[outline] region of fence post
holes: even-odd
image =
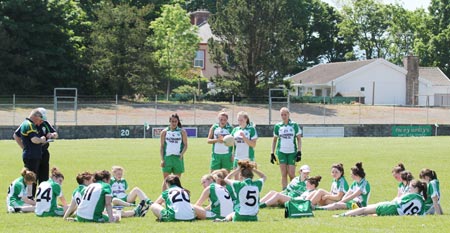
[[[118,122],[118,94],[116,94],[115,97],[115,124],[117,128]]]
[[[158,99],[156,94],[155,96],[155,100],[154,115],[155,121],[154,125],[157,125],[157,103]]]
[[[235,106],[235,102],[234,98],[235,100],[234,95],[233,93],[232,98],[232,116],[231,121],[233,125],[234,123],[234,118],[235,112],[234,114]]]
[[[196,96],[194,93],[194,125],[196,125]]]

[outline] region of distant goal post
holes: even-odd
[[[77,120],[78,98],[78,92],[77,88],[54,88],[54,125],[56,125],[60,122],[73,123],[77,126]]]

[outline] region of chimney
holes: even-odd
[[[418,103],[418,98],[419,80],[418,82],[419,74],[419,59],[417,56],[409,55],[403,58],[404,68],[405,68],[407,72],[406,77],[406,105],[417,105]]]
[[[191,23],[192,24],[197,26],[207,21],[208,17],[209,19],[210,12],[206,10],[197,10],[197,11],[190,13],[190,17]]]

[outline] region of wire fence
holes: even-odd
[[[281,120],[279,110],[284,104],[272,104],[272,109],[269,110],[269,103],[254,104],[241,102],[190,102],[186,103],[172,102],[165,102],[157,100],[140,103],[119,100],[114,97],[97,97],[87,96],[78,98],[76,108],[70,103],[59,103],[55,113],[54,109],[53,96],[20,96],[15,98],[0,96],[0,125],[7,126],[17,126],[28,116],[32,109],[39,107],[43,107],[47,109],[48,122],[59,125],[168,125],[169,116],[174,113],[178,113],[183,124],[188,125],[209,125],[217,121],[217,113],[223,110],[229,113],[229,122],[236,125],[237,121],[236,114],[241,111],[246,111],[253,123],[262,125],[273,124]],[[335,125],[346,124],[450,124],[450,107],[423,107],[386,105],[376,106],[357,104],[320,104],[290,103],[291,119],[301,124]],[[272,120],[268,119],[271,112]]]

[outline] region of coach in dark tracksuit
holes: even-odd
[[[16,133],[17,131],[12,135],[18,144],[23,150],[22,155],[23,162],[25,167],[29,170],[34,172],[35,174],[39,174],[39,168],[42,157],[42,144],[46,143],[46,136],[39,136],[39,133],[37,127],[43,123],[43,114],[37,109],[33,109],[29,117],[24,120],[18,129],[20,134],[20,138]],[[34,198],[36,184],[33,184],[33,190],[32,194]]]
[[[49,178],[49,168],[50,154],[48,149],[50,145],[49,143],[46,143],[42,145],[42,158],[40,162],[39,171],[37,175],[37,180],[38,184],[42,182],[47,181]],[[56,139],[58,136],[58,134],[51,124],[44,117],[44,122],[40,125],[36,128],[38,128],[39,136],[45,136],[47,140],[48,139]],[[40,112],[45,116],[46,116],[46,110],[42,108],[39,108]]]

